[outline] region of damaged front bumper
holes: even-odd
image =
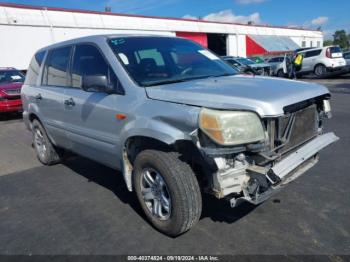
[[[318,152],[330,144],[340,139],[335,134],[331,132],[319,136],[315,138],[284,158],[284,159],[276,163],[271,167],[251,166],[247,167],[246,172],[246,179],[243,181],[242,186],[243,196],[238,198],[234,197],[229,199],[232,207],[236,206],[240,203],[246,201],[256,205],[264,201],[279,191],[284,186],[294,180],[316,164],[318,160]],[[268,180],[270,185],[268,189],[261,194],[257,189],[253,195],[248,189],[248,182],[252,173],[256,173],[260,175],[264,175]]]

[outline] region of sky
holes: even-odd
[[[279,26],[301,27],[315,29],[319,27],[323,30],[326,39],[331,39],[335,30],[344,29],[350,33],[350,0],[104,0],[6,0],[0,0],[4,2],[52,7],[58,7],[99,11],[103,11],[106,5],[110,6],[113,12],[131,14],[182,18],[201,19],[215,21],[246,23],[250,21],[256,24],[265,24]]]

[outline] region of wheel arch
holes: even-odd
[[[318,65],[319,67],[320,65],[325,67],[326,69],[326,65],[321,62],[317,62],[319,63],[316,63],[313,69],[314,72]]]
[[[132,177],[133,175],[133,165],[137,155],[141,152],[145,150],[157,150],[165,152],[178,152],[181,156],[181,160],[187,163],[191,166],[191,156],[199,156],[200,154],[199,150],[195,145],[192,140],[182,139],[174,140],[170,142],[170,144],[168,140],[163,140],[158,137],[156,138],[139,134],[128,137],[125,141],[123,145],[122,160],[122,170],[124,179],[126,184],[129,191],[133,191]]]

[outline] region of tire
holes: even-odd
[[[59,163],[62,160],[61,155],[58,149],[54,147],[54,146],[49,139],[45,130],[41,123],[37,120],[33,120],[32,125],[33,145],[38,159],[42,164],[47,165],[51,165]]]
[[[134,165],[133,184],[139,201],[142,208],[148,219],[156,229],[169,236],[177,236],[187,231],[199,221],[202,209],[202,202],[200,189],[195,175],[189,165],[179,159],[179,154],[172,152],[165,152],[153,150],[145,150],[138,154],[135,160]],[[150,183],[149,174],[153,180],[153,192]],[[154,211],[156,206],[160,206],[158,214]],[[157,196],[160,199],[157,205],[155,204]],[[158,191],[154,189],[158,187]],[[162,200],[167,199],[167,201]]]
[[[281,69],[277,71],[277,77],[284,78],[285,76],[285,75],[282,69]]]
[[[314,70],[314,74],[318,77],[320,78],[325,76],[327,72],[327,68],[324,65],[320,64],[318,65],[316,65]]]

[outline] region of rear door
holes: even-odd
[[[313,71],[315,66],[317,63],[317,59],[320,54],[321,54],[322,50],[323,49],[315,49],[317,50],[313,50],[307,51],[301,54],[304,54],[304,58],[302,62],[302,66],[301,70],[302,72],[306,72]]]
[[[67,142],[65,130],[64,113],[64,104],[65,97],[64,93],[65,89],[68,85],[69,78],[68,77],[68,69],[72,48],[71,46],[67,46],[51,50],[48,53],[43,72],[42,82],[41,85],[35,88],[35,93],[34,97],[40,111],[40,118],[54,143],[65,148],[67,146]]]
[[[70,149],[79,154],[115,168],[118,160],[117,156],[119,145],[119,134],[124,122],[116,119],[116,114],[120,113],[124,110],[120,106],[120,100],[124,99],[123,91],[119,82],[116,76],[99,49],[94,44],[81,44],[75,46],[74,54],[71,65],[71,86],[65,89],[66,102],[64,106],[65,112],[65,123],[67,132],[67,136],[70,142]],[[116,93],[110,94],[91,89],[84,91],[83,86],[84,78],[88,76],[102,76],[107,76],[109,82],[113,87]]]

